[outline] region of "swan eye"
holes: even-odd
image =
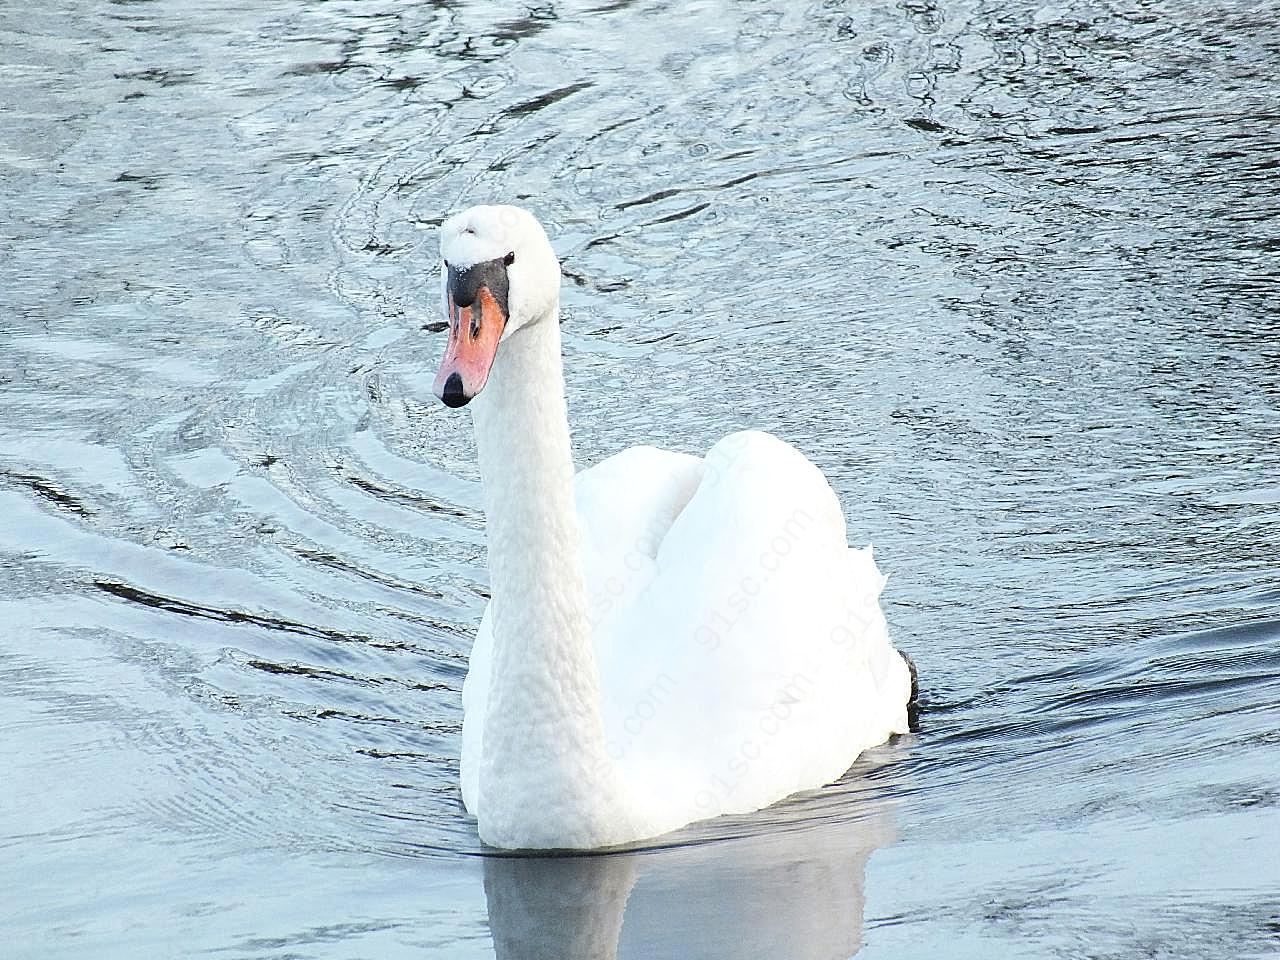
[[[508,266],[512,265],[515,261],[515,256],[514,252],[510,252],[503,258],[504,265]]]

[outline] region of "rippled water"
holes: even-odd
[[[518,8],[482,3],[63,3],[0,6],[0,571],[0,931],[16,956],[441,957],[847,957],[932,956],[1247,957],[1280,953],[1280,80],[1280,14],[1267,4],[1118,0],[1050,5],[922,0],[887,4],[559,3]],[[699,453],[731,429],[763,426],[795,442],[832,477],[857,541],[877,544],[894,638],[919,661],[924,689],[919,730],[865,756],[839,785],[752,817],[694,827],[665,846],[622,857],[537,860],[484,857],[456,790],[461,677],[486,592],[482,516],[469,419],[441,408],[427,391],[439,351],[433,227],[447,211],[491,198],[527,203],[547,221],[565,263],[565,356],[577,454],[584,465],[638,440]]]

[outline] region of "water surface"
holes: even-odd
[[[551,3],[286,3],[109,3],[0,8],[0,737],[0,930],[16,956],[437,957],[897,957],[1253,957],[1280,951],[1280,195],[1280,22],[1267,5],[1136,0],[1048,5],[922,0],[891,4]],[[429,396],[440,344],[433,228],[448,211],[485,200],[524,202],[546,221],[566,268],[563,329],[576,455],[584,466],[636,441],[699,453],[728,431],[758,426],[790,439],[829,474],[858,543],[875,542],[894,640],[918,661],[925,683],[919,730],[865,755],[840,784],[755,816],[693,827],[657,848],[613,859],[519,860],[485,857],[456,791],[461,678],[487,590],[480,495],[469,422]]]

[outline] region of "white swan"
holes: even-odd
[[[471,403],[486,508],[492,597],[476,638],[463,691],[462,795],[485,843],[502,848],[598,849],[656,836],[705,817],[756,810],[796,792],[833,782],[863,750],[906,728],[912,677],[904,658],[890,645],[877,599],[883,582],[868,550],[849,549],[840,504],[820,471],[787,443],[760,432],[737,433],[717,443],[704,458],[643,447],[631,448],[573,477],[558,328],[560,266],[540,224],[524,209],[478,205],[445,221],[441,228],[442,278],[450,336],[434,390],[450,408]]]

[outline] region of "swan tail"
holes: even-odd
[[[898,651],[906,665],[910,675],[911,682],[909,698],[907,702],[908,707],[913,707],[918,705],[919,695],[919,687],[918,668],[913,658],[905,652]]]

